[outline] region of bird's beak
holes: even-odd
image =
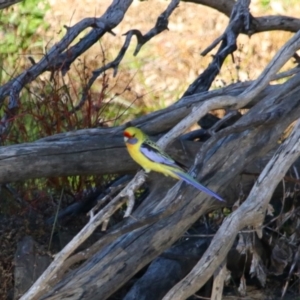
[[[124,138],[125,144],[128,140],[128,137],[124,136]]]

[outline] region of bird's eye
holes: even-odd
[[[132,137],[135,137],[135,134],[133,134]]]

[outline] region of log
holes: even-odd
[[[84,175],[120,173],[137,171],[138,167],[129,156],[125,148],[122,135],[123,126],[110,129],[89,129],[59,134],[44,138],[35,142],[1,147],[0,150],[0,183],[4,183],[25,180],[34,178],[79,175]],[[172,127],[180,120],[190,113],[195,103],[206,100],[223,93],[230,95],[236,95],[245,89],[251,83],[241,83],[216,91],[208,92],[203,95],[191,96],[183,98],[180,102],[173,105],[166,109],[161,110],[140,118],[131,123],[140,127],[148,133],[156,135],[166,131]],[[300,83],[300,80],[288,85],[284,84],[270,86],[265,89],[256,97],[251,102],[251,106],[269,94],[274,95],[285,92]]]
[[[152,193],[151,198],[146,199],[132,217],[139,220],[147,211],[155,212],[166,209],[171,205],[180,205],[175,212],[151,225],[147,225],[128,234],[124,235],[105,247],[84,263],[75,271],[70,272],[42,299],[56,299],[67,298],[72,295],[73,299],[78,299],[83,296],[87,299],[106,299],[111,295],[130,278],[143,267],[168,248],[202,215],[223,205],[219,202],[208,200],[208,196],[184,185],[177,184],[175,188],[170,190],[164,199],[160,193]],[[240,132],[234,132],[220,137],[213,146],[206,154],[204,160],[205,167],[199,171],[200,165],[194,168],[195,173],[199,173],[198,179],[222,195],[224,190],[233,179],[241,173],[245,166],[250,164],[258,157],[262,157],[276,145],[281,134],[289,124],[299,116],[300,110],[300,98],[299,87],[295,86],[286,94],[272,95],[263,99],[237,122],[236,126],[240,125],[244,130]],[[246,128],[242,127],[251,120],[261,120],[260,124]],[[123,226],[130,221],[125,219]],[[294,82],[300,79],[295,77]]]

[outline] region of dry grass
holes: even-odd
[[[118,81],[114,90],[119,92],[130,79],[132,79],[131,86],[136,93],[143,96],[141,104],[148,109],[141,109],[141,113],[167,106],[177,100],[198,75],[205,69],[211,60],[211,56],[201,57],[200,52],[222,33],[228,22],[228,18],[216,11],[206,7],[190,3],[181,3],[170,19],[169,30],[162,33],[145,45],[137,57],[132,56],[132,47],[122,62],[119,74],[115,80]],[[292,34],[284,32],[268,32],[257,34],[250,38],[241,35],[238,40],[239,49],[235,54],[235,63],[229,57],[214,83],[213,88],[219,87],[240,80],[255,79],[264,68],[270,59],[289,38]],[[134,1],[122,23],[114,29],[116,36],[107,35],[85,54],[85,60],[91,70],[102,66],[102,46],[108,61],[116,56],[124,40],[122,34],[133,28],[139,29],[145,34],[155,23],[157,16],[164,10],[168,3],[167,1],[157,0],[155,1]],[[46,18],[53,24],[52,31],[48,34],[49,40],[54,38],[52,42],[62,36],[55,34],[61,30],[63,25],[72,25],[84,17],[99,16],[104,12],[111,2],[107,0],[100,3],[88,0],[84,1],[71,1],[67,0],[61,1],[51,0],[52,9]],[[268,14],[282,14],[297,17],[300,11],[300,4],[295,1],[272,1],[272,5],[263,6],[259,0],[251,2],[251,11],[255,17]],[[127,95],[128,98],[119,99],[119,101],[132,100],[134,95]],[[100,78],[94,87],[95,93],[99,88]],[[116,82],[111,79],[112,86]]]

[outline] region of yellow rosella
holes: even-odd
[[[166,176],[170,176],[176,179],[181,179],[187,183],[190,184],[199,190],[204,192],[216,198],[221,201],[225,201],[219,195],[197,182],[193,177],[188,174],[168,155],[164,151],[159,148],[157,144],[150,140],[146,134],[145,134],[139,129],[135,127],[130,127],[124,130],[124,140],[128,151],[133,160],[135,160],[145,171],[147,173],[151,171],[154,171],[162,173]]]

